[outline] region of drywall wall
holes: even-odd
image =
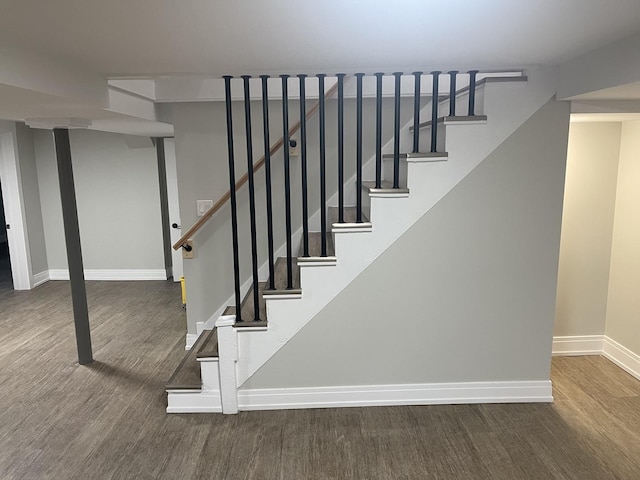
[[[37,275],[47,271],[48,267],[42,214],[35,154],[33,140],[32,130],[23,123],[16,122],[16,134],[20,168],[20,174],[24,204],[24,212],[28,236],[29,249],[31,258],[32,275]]]
[[[194,103],[163,105],[164,114],[175,125],[175,140],[180,201],[180,214],[183,232],[196,221],[196,200],[218,200],[229,188],[225,105],[221,102]],[[189,333],[196,333],[196,323],[206,321],[233,295],[233,267],[229,205],[228,204],[194,237],[196,258],[184,261],[188,303],[187,313]],[[308,194],[310,215],[319,209],[319,120],[316,114],[307,122],[308,158]],[[285,241],[283,155],[280,150],[272,159],[274,242],[277,249],[283,246]],[[337,107],[335,99],[328,99],[326,105],[326,139],[327,199],[337,191]],[[247,186],[238,191],[239,229],[239,240],[241,255],[241,278],[245,282],[251,275],[250,255],[249,204]],[[261,169],[255,176],[259,264],[267,261],[265,170]],[[247,171],[243,102],[233,102],[236,180]],[[345,180],[355,173],[355,100],[345,100]],[[366,162],[374,155],[375,141],[375,100],[366,98],[363,104],[363,157]],[[301,225],[301,180],[300,157],[291,157],[292,224],[294,233]],[[261,102],[251,102],[253,152],[254,162],[264,155]],[[270,122],[270,144],[274,143],[283,135],[281,102],[271,100],[269,104]],[[393,127],[393,99],[384,99],[385,120],[383,124],[383,137],[385,142],[390,139]],[[413,110],[411,98],[402,100],[402,124],[408,122]],[[291,101],[289,107],[289,126],[293,125],[299,118],[299,103]],[[312,221],[309,226],[312,231],[320,230],[317,221]],[[299,240],[295,238],[293,244],[294,256],[298,253]],[[353,187],[348,190],[352,198],[355,191]],[[260,280],[267,281],[266,271]],[[310,108],[313,102],[309,101],[306,108]],[[300,139],[299,133],[293,136]]]
[[[558,293],[556,311],[555,336],[603,335],[605,329],[612,237],[618,175],[618,160],[620,151],[621,123],[571,123],[569,136],[558,281]]]
[[[640,33],[586,53],[558,66],[559,79],[558,90],[558,98],[565,99],[598,92],[592,99],[618,99],[633,98],[633,87],[626,91],[624,85],[637,83],[640,77],[640,64],[637,60],[637,52],[640,47]]]
[[[70,138],[84,265],[85,269],[100,270],[164,270],[157,162],[155,150],[150,139],[138,139],[134,142],[128,142],[129,138],[123,135],[85,130],[70,130]],[[34,131],[34,139],[49,270],[66,269],[67,265],[57,169],[52,131]]]
[[[265,388],[346,385],[368,385],[474,381],[549,380],[569,113],[569,104],[550,101],[529,119],[472,172],[331,302],[251,378],[242,388]]]
[[[605,334],[609,337],[640,356],[640,297],[637,292],[640,284],[640,225],[637,207],[640,203],[640,156],[640,122],[623,122],[620,149],[620,156],[618,173],[616,203],[613,230],[613,237],[611,253],[611,262]]]

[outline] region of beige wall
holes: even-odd
[[[83,258],[85,269],[157,270],[164,269],[158,176],[156,153],[150,140],[146,138],[146,148],[129,148],[124,135],[86,130],[70,130],[70,138]],[[49,269],[67,269],[67,262],[57,168],[52,131],[38,130],[33,133]]]
[[[605,332],[607,336],[640,355],[640,150],[640,122],[623,122],[621,140],[615,215],[614,219],[608,303]]]
[[[608,293],[610,260],[620,145],[621,123],[572,123],[570,127],[567,157],[567,167],[564,200],[555,331],[555,336],[594,335],[604,335]]]
[[[547,380],[549,376],[554,315],[569,111],[567,104],[551,101],[540,109],[432,209],[375,261],[269,360],[243,387],[252,388],[427,383],[438,382]]]

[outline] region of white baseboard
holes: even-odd
[[[48,270],[44,271],[33,275],[33,288],[37,287],[45,283],[50,280],[50,274]]]
[[[168,391],[168,405],[166,409],[166,413],[222,413],[221,401],[219,392],[195,392],[173,391]]]
[[[292,388],[238,390],[239,410],[263,410],[378,406],[452,404],[553,402],[551,381],[478,382],[427,384],[393,385]]]
[[[552,354],[556,356],[598,355],[603,351],[605,335],[586,335],[584,336],[557,336],[553,338],[553,343]]]
[[[185,350],[191,350],[191,349],[199,337],[200,333],[193,334],[187,333],[186,336],[185,346]]]
[[[605,357],[636,378],[640,380],[640,356],[608,337],[605,337],[604,342],[604,347],[602,353]]]
[[[165,269],[84,269],[85,280],[108,281],[135,281],[158,280],[167,280],[167,273]],[[68,269],[50,269],[48,272],[50,280],[69,280],[69,273]]]

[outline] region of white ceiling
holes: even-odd
[[[384,0],[357,1],[353,0],[246,0],[0,0],[0,44],[25,47],[69,60],[101,74],[111,76],[155,75],[186,73],[219,76],[223,74],[408,68],[442,66],[510,67],[538,64],[557,64],[583,53],[634,33],[640,29],[640,0]]]
[[[190,79],[199,82],[226,74],[367,72],[443,68],[511,69],[535,65],[558,65],[587,52],[640,32],[640,0],[315,0],[0,0],[0,60],[0,114],[0,118],[17,120],[67,117],[84,118],[96,128],[142,135],[170,135],[172,127],[155,119],[153,97],[158,82],[140,83],[128,97],[109,88],[106,79],[135,78],[178,82]],[[600,93],[598,98],[640,98],[640,84]],[[78,93],[84,88],[88,93],[84,98]]]

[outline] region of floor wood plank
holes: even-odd
[[[167,415],[164,384],[184,355],[185,316],[181,306],[179,285],[168,282],[87,282],[95,361],[90,366],[77,365],[69,282],[50,282],[30,292],[13,292],[8,281],[0,285],[0,479],[15,479],[395,479],[640,479],[640,383],[603,357],[559,357],[553,359],[554,404],[477,405],[386,407],[255,412],[242,412],[234,417],[217,414]]]

